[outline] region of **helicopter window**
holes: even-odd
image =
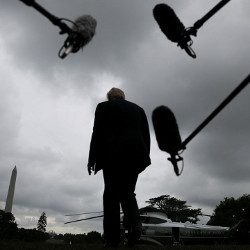
[[[159,224],[167,222],[166,220],[155,217],[140,216],[140,219],[142,223],[147,224]]]

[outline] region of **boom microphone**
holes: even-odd
[[[75,53],[81,48],[82,48],[90,42],[95,34],[95,30],[97,25],[97,22],[92,16],[88,15],[84,15],[76,19],[72,27],[72,31],[64,43],[63,47],[60,50],[58,54],[62,59],[66,57],[70,52]],[[63,48],[65,50],[62,52]]]
[[[156,108],[155,109],[152,114],[152,118],[153,126],[155,131],[156,139],[158,143],[160,150],[164,151],[170,154],[171,158],[168,159],[172,162],[176,175],[179,176],[180,174],[177,164],[178,161],[182,160],[182,157],[179,156],[178,152],[180,149],[182,141],[181,142],[181,137],[179,131],[177,122],[173,113],[168,107],[164,106],[160,106]]]
[[[182,38],[181,34],[185,32],[185,28],[184,26],[176,15],[173,9],[167,5],[165,4],[159,4],[154,7],[153,12],[154,17],[158,24],[162,32],[165,34],[167,38],[173,42],[177,42],[178,43]]]
[[[160,150],[164,151],[168,153],[173,153],[177,151],[181,144],[181,139],[177,123],[175,117],[173,113],[168,107],[164,106],[160,106],[156,108],[155,109],[152,114],[152,119],[156,137]]]
[[[65,40],[64,44],[58,52],[58,56],[63,59],[70,53],[75,53],[81,48],[91,41],[95,33],[97,22],[92,16],[88,15],[84,15],[78,18],[73,22],[67,19],[63,18],[59,18],[53,15],[40,5],[34,0],[19,0],[29,6],[34,8],[50,20],[53,24],[57,26],[61,29],[60,34],[64,34],[66,33],[70,36]],[[74,24],[72,28],[71,28],[64,22],[61,21],[68,21]]]
[[[192,40],[189,34],[186,30],[184,26],[177,16],[172,8],[165,4],[159,4],[154,7],[153,12],[154,17],[158,24],[161,30],[166,36],[170,41],[174,42],[188,53],[191,57],[196,58],[196,55],[190,46],[193,44]]]
[[[187,52],[187,54],[196,59],[196,55],[191,46],[193,42],[190,35],[197,36],[197,30],[210,18],[219,10],[226,4],[231,0],[222,0],[204,16],[200,19],[191,27],[186,29],[179,19],[176,15],[172,8],[165,4],[159,4],[154,7],[153,12],[154,17],[163,33],[167,36],[167,38],[173,42],[176,42],[178,46],[179,46]]]

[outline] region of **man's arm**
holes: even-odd
[[[97,132],[98,124],[97,126],[98,120],[98,105],[97,105],[95,113],[94,123],[92,135],[90,143],[89,155],[87,167],[89,175],[91,175],[91,172],[94,171],[94,167],[96,162],[96,158],[97,144]]]
[[[143,135],[144,139],[148,152],[149,155],[150,153],[150,144],[151,146],[150,134],[148,122],[145,112],[143,110],[143,122],[142,126],[143,130]]]
[[[98,152],[102,135],[102,129],[103,122],[104,110],[106,106],[104,103],[101,103],[97,105],[95,113],[94,123],[92,135],[90,144],[89,157],[87,166],[89,175],[91,174],[91,171],[95,171],[95,167],[97,160],[98,156]]]

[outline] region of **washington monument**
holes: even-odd
[[[8,193],[5,207],[5,211],[6,213],[9,212],[11,213],[12,209],[14,195],[15,187],[16,178],[17,174],[17,170],[16,165],[14,169],[13,169],[10,181]]]

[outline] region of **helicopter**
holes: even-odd
[[[142,224],[142,229],[141,242],[150,242],[159,245],[165,245],[171,243],[174,245],[181,245],[191,243],[206,243],[218,241],[222,242],[226,241],[229,237],[229,227],[213,226],[204,225],[200,224],[193,224],[189,222],[184,223],[180,222],[174,222],[168,218],[166,214],[161,212],[141,212],[140,217]]]
[[[158,211],[146,211],[142,209],[140,211],[140,218],[142,225],[142,233],[140,239],[139,244],[150,244],[162,246],[168,244],[172,244],[176,246],[180,245],[193,244],[206,244],[223,243],[227,243],[230,241],[234,241],[242,243],[250,243],[250,220],[242,220],[232,227],[214,226],[211,225],[195,224],[188,222],[183,223],[181,222],[174,222],[170,219],[169,219],[165,213]],[[121,211],[121,218],[120,229],[121,241],[125,241],[123,242],[126,243],[127,237],[127,233],[122,224],[123,218],[123,214]],[[65,224],[98,218],[103,217],[103,214],[99,215],[77,220],[66,222]],[[80,214],[66,215],[67,216],[72,216],[77,215],[103,213],[102,211],[98,212],[84,213]]]

